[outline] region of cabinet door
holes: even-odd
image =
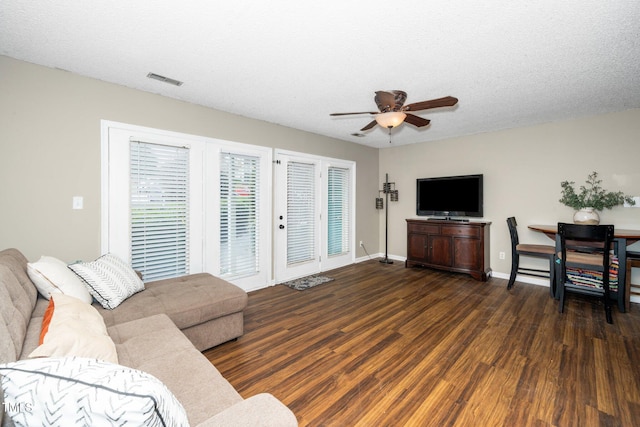
[[[428,263],[443,266],[452,266],[453,257],[452,244],[452,238],[448,236],[432,235],[428,239],[429,246],[428,259]]]
[[[417,234],[409,234],[408,239],[408,259],[414,261],[427,262],[427,250],[428,246],[427,241],[427,235],[423,234]]]
[[[454,267],[462,269],[476,270],[482,268],[482,247],[480,239],[470,238],[454,238]]]

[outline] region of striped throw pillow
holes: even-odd
[[[127,263],[117,256],[113,254],[106,254],[91,262],[82,262],[69,265],[69,268],[75,272],[86,284],[90,294],[106,309],[114,309],[130,296],[145,289],[142,281],[133,269]]]

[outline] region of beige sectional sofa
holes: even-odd
[[[244,400],[200,351],[242,335],[244,309],[247,303],[247,293],[233,285],[207,274],[197,274],[177,279],[170,279],[145,284],[145,290],[130,297],[113,310],[105,310],[99,305],[93,304],[104,319],[108,335],[114,341],[119,365],[148,373],[160,380],[181,404],[191,426],[297,426],[296,416],[271,394],[259,394]],[[40,295],[27,273],[27,259],[16,249],[0,250],[0,364],[5,364],[26,358],[38,345],[44,314],[49,302]],[[12,425],[5,413],[1,425]]]

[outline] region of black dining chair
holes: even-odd
[[[512,258],[511,271],[507,289],[509,290],[513,287],[517,274],[548,278],[550,281],[550,294],[555,297],[555,246],[551,245],[527,244],[520,244],[517,229],[517,222],[515,217],[509,217],[507,220],[511,240]],[[519,267],[520,256],[527,256],[539,258],[546,258],[549,262],[549,270],[542,269]]]
[[[640,295],[637,291],[632,290],[631,285],[631,278],[632,268],[640,268],[640,252],[636,251],[626,251],[626,269],[625,294],[625,302],[624,300],[625,308],[625,312],[629,312],[630,308],[630,299],[631,295]]]
[[[614,238],[614,225],[582,225],[562,223],[558,223],[558,233],[560,240],[560,274],[558,287],[559,299],[559,305],[558,309],[561,314],[564,310],[565,298],[567,292],[577,293],[597,297],[604,301],[606,319],[608,323],[612,323],[610,292],[610,265],[611,249]]]

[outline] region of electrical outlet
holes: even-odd
[[[631,205],[625,202],[624,205],[624,207],[633,207],[640,208],[640,196],[636,196],[631,198],[635,201],[635,204],[633,205]]]
[[[504,260],[506,256],[505,252],[501,251],[500,253],[499,251],[499,259]]]
[[[360,247],[363,247],[363,241],[360,241],[359,244]]]

